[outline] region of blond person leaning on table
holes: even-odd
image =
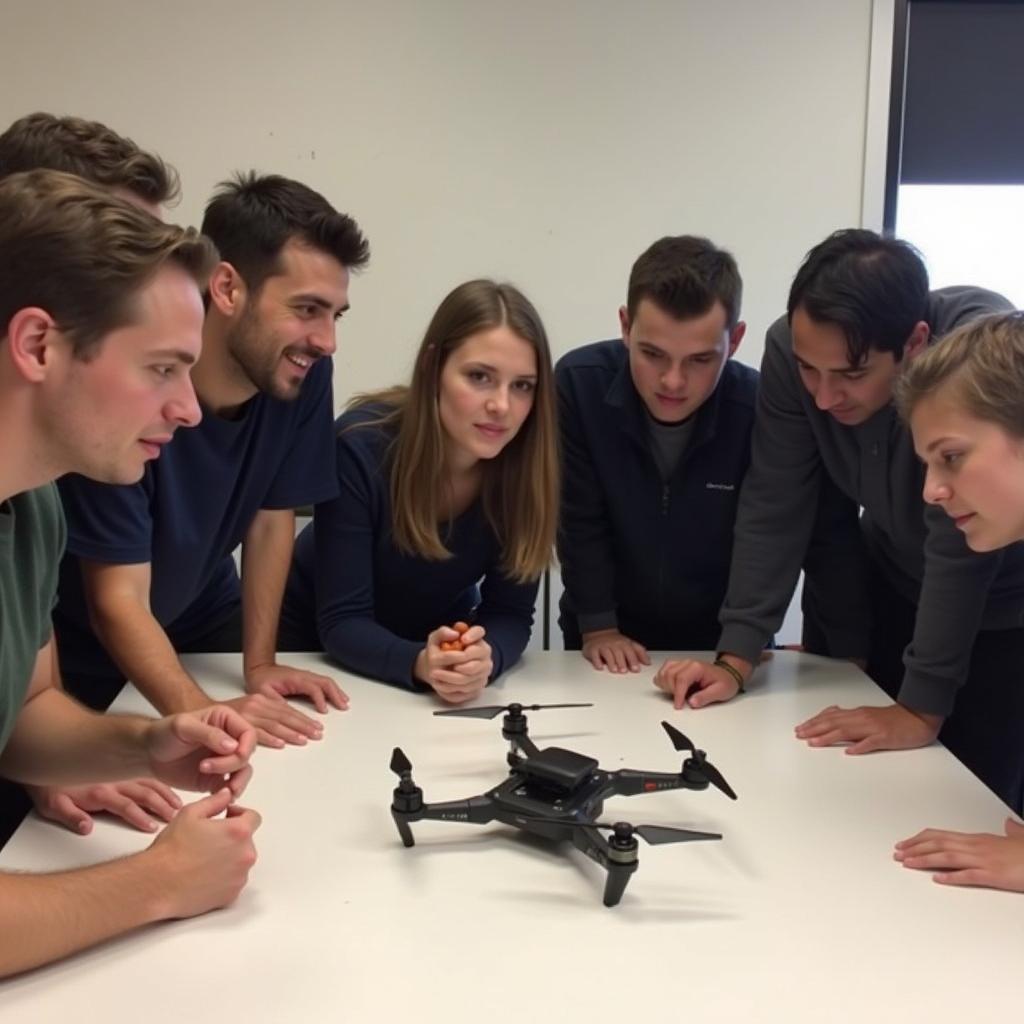
[[[160,450],[146,440],[197,421],[198,407],[188,371],[200,351],[203,310],[200,290],[217,256],[211,244],[193,231],[170,226],[78,178],[49,170],[10,175],[0,185],[0,431],[7,447],[0,468],[0,774],[19,782],[61,785],[151,774],[170,786],[212,793],[181,810],[148,849],[115,862],[54,874],[0,874],[0,976],[26,970],[161,919],[192,916],[231,903],[243,887],[255,858],[252,836],[260,821],[255,812],[231,806],[248,781],[256,733],[236,711],[221,704],[161,719],[93,714],[61,691],[50,619],[66,529],[53,480],[72,471],[108,482],[132,483]]]
[[[897,387],[897,401],[912,430],[915,448],[926,467],[924,500],[946,512],[963,533],[968,547],[979,552],[992,551],[1024,538],[1024,312],[983,317],[953,333],[910,365]],[[907,867],[935,871],[935,881],[955,885],[977,885],[1024,892],[1024,825],[1008,817],[1004,825],[1005,835],[964,833],[927,829],[896,845],[895,857]],[[1007,666],[1007,673],[1024,675],[1024,666]]]

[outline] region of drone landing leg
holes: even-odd
[[[603,900],[605,907],[615,907],[620,901],[631,876],[636,870],[638,866],[638,859],[634,858],[632,862],[620,863],[611,860],[608,865],[608,874],[605,886]]]
[[[393,812],[392,816],[403,843],[406,848],[414,847],[415,843],[411,829],[408,823]]]

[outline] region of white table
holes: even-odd
[[[679,761],[658,722],[668,717],[705,750],[740,795],[735,804],[716,791],[678,791],[609,800],[603,817],[721,831],[723,841],[640,848],[640,863],[618,908],[601,905],[604,871],[565,844],[556,847],[507,827],[423,821],[413,826],[417,845],[404,849],[390,817],[392,747],[402,746],[429,801],[469,797],[505,777],[500,721],[434,719],[435,700],[338,673],[353,710],[330,715],[321,744],[257,753],[255,777],[244,800],[265,816],[257,841],[261,857],[241,898],[230,910],[146,930],[0,985],[2,1021],[205,1022],[549,1021],[622,1020],[932,1022],[1012,1019],[1021,1012],[1019,979],[1024,956],[1024,897],[991,891],[945,888],[891,860],[892,842],[928,825],[971,830],[998,830],[1007,810],[941,748],[851,758],[836,749],[814,750],[793,739],[792,726],[828,704],[884,703],[882,693],[851,667],[783,652],[760,670],[750,693],[726,706],[676,713],[650,684],[650,672],[626,679],[592,671],[577,654],[535,654],[486,693],[480,703],[594,700],[594,708],[533,713],[529,731],[539,746],[560,745],[597,757],[603,766],[678,771]],[[99,861],[144,847],[147,837],[107,822],[83,839],[33,819],[25,823],[0,855],[0,869],[49,870]],[[235,655],[188,658],[191,668],[212,692],[226,696],[238,687]],[[134,692],[119,699],[120,709],[142,709]],[[316,667],[323,659],[306,656],[292,661]]]

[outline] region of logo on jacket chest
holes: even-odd
[[[706,489],[731,492],[735,490],[735,484],[731,483],[724,483],[708,481],[705,485]]]

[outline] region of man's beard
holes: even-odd
[[[278,367],[283,356],[272,334],[264,334],[256,316],[248,308],[240,320],[231,330],[226,339],[227,349],[240,373],[260,392],[279,400],[290,401],[298,398],[301,388],[301,380],[296,383],[291,379],[283,382],[278,376]]]

